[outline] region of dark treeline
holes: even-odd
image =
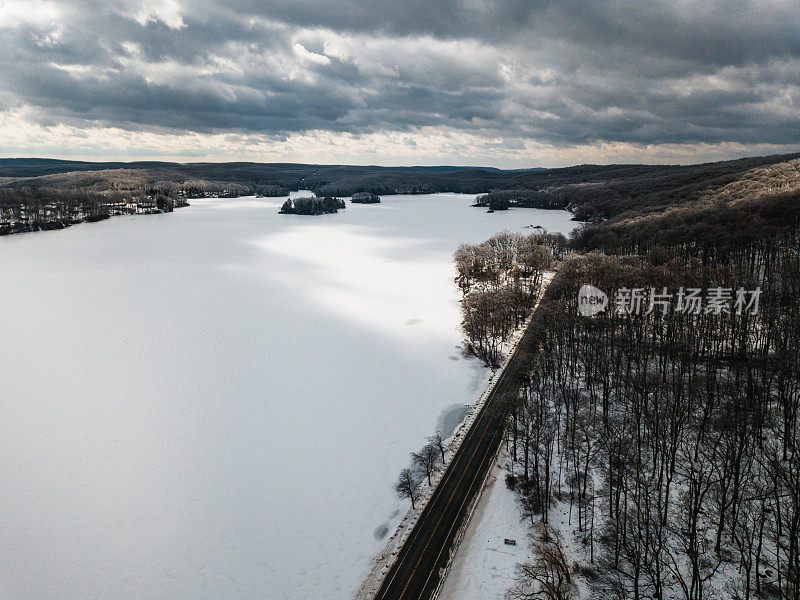
[[[96,222],[116,215],[129,214],[149,214],[171,212],[176,208],[188,206],[187,195],[171,196],[156,188],[149,188],[136,194],[127,193],[121,190],[101,192],[82,189],[44,189],[23,187],[14,189],[0,188],[0,235],[28,232],[60,229],[83,222]]]
[[[770,184],[743,198],[721,192],[663,212],[641,211],[636,214],[583,227],[571,242],[576,252],[564,258],[532,321],[541,345],[519,394],[508,398],[508,447],[515,469],[508,482],[518,490],[523,513],[537,530],[534,561],[520,566],[512,598],[578,598],[578,580],[589,586],[592,598],[682,598],[689,600],[765,597],[798,600],[800,593],[800,195]],[[671,298],[669,308],[645,292],[640,312],[618,312],[614,302],[636,288],[670,294],[691,288],[704,289],[700,311],[681,309],[679,298]],[[607,293],[610,307],[591,318],[578,313],[577,293],[587,283]],[[738,290],[752,303],[747,291],[761,290],[758,307],[736,303]],[[555,506],[568,508],[568,526],[553,524]],[[721,287],[731,300],[717,311],[711,301]],[[514,304],[498,295],[502,313]]]
[[[109,216],[102,204],[102,197],[98,194],[79,192],[66,192],[53,196],[34,190],[22,190],[13,192],[0,188],[0,235],[25,231],[34,231],[42,229],[60,229],[79,222],[83,219],[98,220]]]
[[[346,209],[345,201],[332,197],[316,198],[318,197],[301,197],[303,198],[287,199],[282,206],[279,212],[283,214],[312,215],[317,215],[337,213],[339,209]]]
[[[492,210],[504,210],[514,207],[546,209],[563,209],[572,208],[572,196],[567,197],[566,193],[557,193],[547,190],[504,190],[490,193],[477,197],[475,207],[486,207]],[[592,216],[587,213],[586,217]]]
[[[376,194],[368,192],[359,192],[352,195],[351,202],[358,204],[373,204],[380,203],[380,197]]]
[[[83,222],[93,222],[105,219],[113,215],[141,213],[171,212],[174,208],[187,205],[184,199],[174,199],[161,194],[156,190],[149,190],[147,195],[136,198],[132,198],[121,193],[103,193],[81,190],[45,190],[24,188],[13,190],[0,188],[0,235],[28,232],[60,229]]]
[[[190,163],[186,164],[150,162],[118,163],[93,163],[39,159],[0,159],[0,178],[24,179],[28,185],[40,185],[40,181],[62,174],[110,172],[140,172],[143,177],[179,182],[198,180],[228,186],[240,186],[245,189],[243,193],[270,196],[286,196],[290,190],[311,190],[318,196],[349,196],[361,192],[380,194],[415,194],[445,192],[479,193],[506,187],[509,177],[518,177],[527,172],[506,171],[490,168],[440,167],[390,167],[277,163]]]
[[[632,217],[614,222],[590,225],[580,229],[573,244],[582,251],[599,250],[612,254],[647,254],[651,252],[661,252],[660,248],[669,248],[670,255],[676,255],[685,261],[695,257],[703,264],[723,262],[745,248],[749,252],[763,253],[775,246],[775,238],[793,234],[800,215],[800,191],[774,193],[767,198],[748,198],[737,202],[692,204],[668,210],[661,214],[644,217]]]
[[[778,187],[782,180],[795,178],[797,173],[797,155],[783,155],[683,166],[648,166],[640,165],[582,166],[548,170],[528,175],[519,181],[511,180],[508,185],[480,198],[478,204],[489,207],[492,202],[532,208],[561,208],[571,210],[578,220],[589,221],[627,215],[637,216],[651,212],[659,212],[668,207],[675,207],[704,198],[710,191],[734,185],[741,181],[752,181],[759,171],[773,172]]]

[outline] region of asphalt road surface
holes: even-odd
[[[376,600],[428,600],[438,585],[459,529],[464,521],[470,503],[481,488],[503,436],[503,419],[500,403],[506,392],[515,391],[520,382],[521,366],[525,364],[534,350],[531,331],[528,327],[503,372],[499,376],[485,403],[399,554],[398,558],[385,577],[376,596]]]

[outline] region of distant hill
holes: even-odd
[[[267,191],[267,195],[282,195],[291,190],[309,189],[320,195],[350,195],[356,192],[369,192],[381,194],[404,193],[426,193],[444,191],[478,193],[504,187],[503,181],[509,174],[523,171],[506,171],[489,167],[433,166],[393,167],[233,162],[225,163],[107,162],[90,162],[35,158],[0,159],[0,178],[15,178],[13,185],[37,187],[49,185],[53,180],[39,180],[40,177],[69,173],[123,170],[142,172],[142,179],[153,180],[159,179],[179,183],[183,180],[195,179],[248,186],[254,194]]]
[[[692,165],[584,165],[555,169],[504,170],[488,167],[434,166],[395,167],[238,162],[218,163],[174,163],[154,161],[127,162],[92,162],[37,158],[0,159],[0,189],[4,202],[9,203],[24,190],[41,195],[64,193],[94,193],[100,197],[157,196],[189,198],[211,193],[223,196],[250,194],[285,196],[291,190],[309,189],[319,196],[349,196],[360,191],[381,195],[450,192],[485,194],[509,201],[510,205],[570,209],[583,219],[609,218],[632,209],[654,210],[695,200],[712,190],[734,183],[754,169],[787,162],[800,156],[794,154],[750,158]]]
[[[515,173],[545,170],[541,167],[505,170],[494,167],[436,166],[383,167],[373,166],[323,165],[289,163],[258,163],[240,162],[218,163],[177,163],[158,161],[110,162],[94,162],[41,158],[0,158],[0,177],[33,177],[50,174],[77,171],[102,170],[122,168],[131,169],[150,169],[157,168],[183,170],[209,169],[215,172],[217,167],[223,170],[233,169],[240,172],[244,171],[253,172],[262,171],[266,173],[343,169],[368,172],[386,170],[407,173],[443,174],[467,170],[474,170],[501,173]]]
[[[748,158],[691,165],[588,165],[521,173],[507,173],[505,187],[496,189],[479,199],[479,203],[488,205],[491,200],[508,200],[510,205],[543,208],[569,208],[580,220],[605,219],[631,211],[658,211],[670,206],[681,205],[698,199],[717,189],[748,178],[750,173],[758,169],[788,163],[800,157],[800,153]]]

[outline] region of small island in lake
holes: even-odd
[[[351,203],[367,204],[371,204],[380,203],[380,197],[376,194],[368,192],[359,192],[353,194],[351,198]]]
[[[489,194],[477,197],[475,202],[474,207],[488,207],[488,212],[493,212],[503,210],[507,210],[511,207],[511,202],[509,198],[505,196],[497,194]]]
[[[327,196],[323,198],[314,197],[290,198],[283,204],[279,212],[281,214],[317,215],[326,214],[337,213],[339,209],[346,208],[344,201],[338,198]]]

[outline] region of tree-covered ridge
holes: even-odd
[[[787,193],[796,188],[798,155],[784,155],[684,166],[618,165],[584,165],[560,169],[509,171],[487,168],[447,167],[391,167],[241,163],[94,163],[39,159],[0,159],[0,233],[62,227],[74,221],[119,213],[121,204],[140,206],[146,211],[160,198],[163,205],[181,206],[190,198],[253,195],[284,197],[292,190],[309,189],[318,197],[387,194],[452,192],[484,194],[476,203],[494,210],[519,207],[571,209],[578,220],[600,221],[633,218],[700,202],[711,202],[729,195],[752,194],[748,186],[761,185],[772,193]]]
[[[564,258],[533,319],[540,350],[529,366],[526,385],[506,401],[508,448],[514,467],[508,483],[518,490],[521,510],[535,530],[535,560],[520,567],[511,598],[577,598],[581,588],[598,598],[776,598],[797,600],[800,590],[800,226],[800,198],[796,161],[765,168],[714,188],[690,202],[662,210],[646,206],[582,228],[571,242],[573,251]],[[718,311],[707,302],[700,311],[655,308],[648,312],[648,299],[683,289],[701,289],[706,300],[719,290],[731,300]],[[611,304],[593,318],[578,314],[578,290],[588,283],[606,292]],[[645,292],[641,312],[616,311],[615,300],[636,289]],[[757,310],[736,308],[737,292],[761,290]],[[492,295],[499,315],[514,308],[513,300],[500,290]],[[465,304],[465,330],[470,340],[470,306]],[[566,522],[556,516],[567,510]]]
[[[585,225],[577,230],[573,242],[575,247],[581,251],[600,250],[610,254],[645,254],[659,247],[667,248],[685,259],[694,257],[706,263],[711,260],[734,260],[741,249],[753,246],[772,246],[776,240],[796,226],[800,217],[800,160],[794,160],[768,167],[757,169],[730,183],[708,190],[696,200],[659,211],[631,211],[602,222]]]
[[[390,194],[452,192],[483,194],[503,191],[520,198],[529,197],[551,208],[588,206],[586,215],[612,216],[628,209],[647,205],[662,206],[698,196],[705,189],[730,183],[749,170],[790,160],[798,155],[776,155],[686,166],[664,165],[585,165],[554,169],[504,170],[482,167],[388,167],[341,165],[315,165],[284,163],[168,163],[162,162],[96,163],[38,159],[0,159],[0,178],[13,178],[13,187],[48,187],[47,180],[39,180],[42,176],[93,171],[140,171],[143,177],[182,184],[195,180],[231,187],[235,184],[247,188],[247,193],[280,196],[291,190],[310,189],[318,196],[350,196],[361,191],[381,195]],[[82,187],[76,183],[68,181],[59,186]]]
[[[628,214],[636,215],[682,205],[735,190],[738,196],[749,195],[748,186],[756,186],[770,181],[776,186],[787,186],[796,177],[797,155],[784,155],[684,166],[662,166],[622,165],[602,167],[586,166],[550,170],[530,175],[516,187],[507,187],[482,196],[476,203],[481,206],[507,202],[509,206],[550,209],[563,208],[571,210],[579,220],[600,220]]]

